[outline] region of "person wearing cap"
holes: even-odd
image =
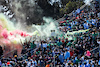
[[[6,65],[6,67],[12,67],[11,63],[10,62],[9,60]]]

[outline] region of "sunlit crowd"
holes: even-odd
[[[74,37],[70,40],[67,38],[63,37],[59,38],[55,36],[56,37],[49,37],[44,40],[39,41],[35,41],[35,40],[32,42],[29,41],[24,43],[23,46],[22,52],[20,57],[15,53],[13,56],[13,58],[10,57],[6,58],[2,57],[0,60],[0,67],[99,67],[100,65],[100,54],[99,50],[100,38],[100,10],[91,10],[93,9],[89,10],[91,11],[83,10],[77,9],[79,10],[73,11],[71,18],[70,20],[67,16],[66,14],[65,19],[59,22],[59,27],[58,27],[60,31],[64,33],[64,34],[68,32],[67,31],[73,32],[74,31],[85,30],[89,29],[89,30],[85,32],[81,32],[73,34]],[[69,36],[68,34],[67,36]]]

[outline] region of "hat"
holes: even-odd
[[[10,65],[10,62],[7,62],[7,65]]]
[[[17,57],[17,55],[14,55],[14,57]]]

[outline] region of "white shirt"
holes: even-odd
[[[66,67],[68,66],[68,63],[66,63],[65,66]]]
[[[28,63],[27,61],[27,66],[30,66],[31,64],[30,60]]]
[[[98,17],[100,17],[100,11],[98,14]]]

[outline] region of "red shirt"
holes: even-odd
[[[74,52],[75,51],[70,51],[70,56],[73,56]]]

